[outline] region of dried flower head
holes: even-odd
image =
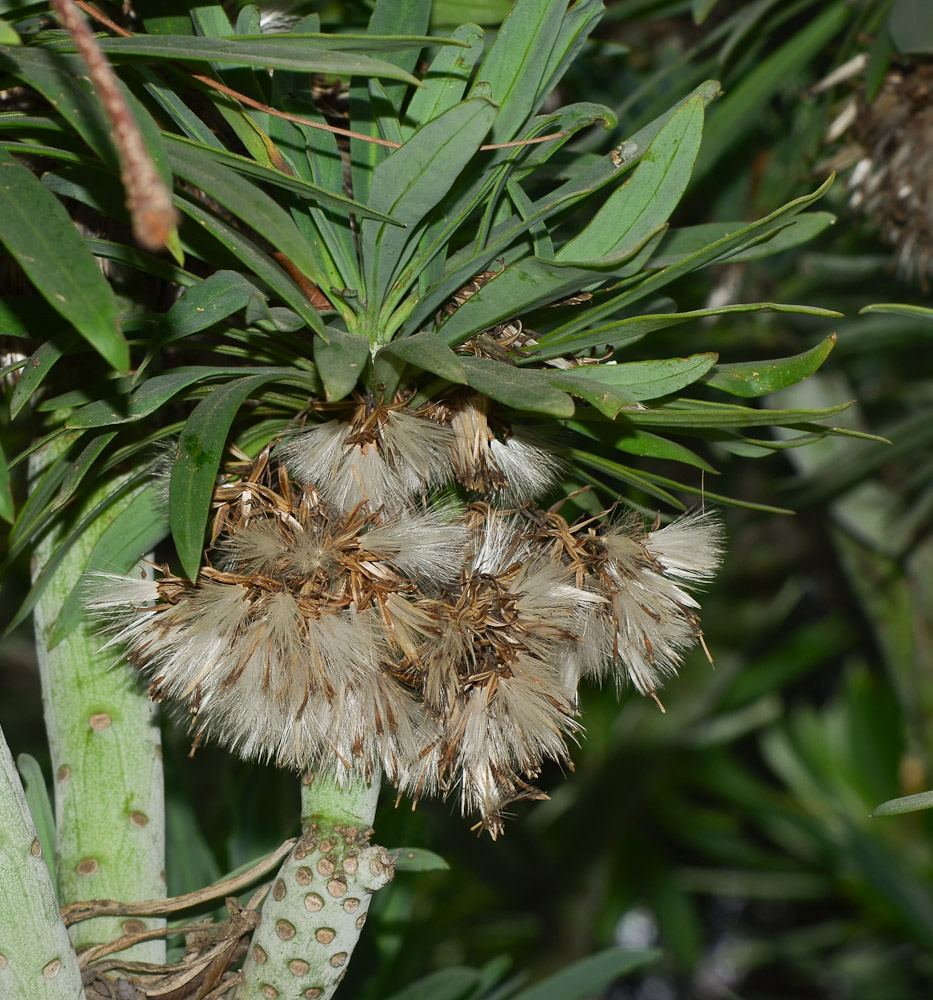
[[[452,793],[495,837],[510,801],[543,796],[532,784],[547,760],[571,767],[567,743],[579,733],[577,687],[582,677],[628,679],[650,696],[680,664],[683,651],[701,637],[692,588],[708,581],[719,561],[722,544],[719,522],[707,514],[686,516],[662,529],[646,530],[639,521],[594,517],[570,525],[558,512],[457,501],[449,487],[456,476],[500,499],[505,476],[532,492],[551,486],[549,477],[528,471],[543,443],[503,461],[489,432],[486,407],[462,396],[427,415],[358,401],[338,419],[290,439],[277,459],[268,448],[255,462],[237,465],[217,488],[212,542],[195,582],[168,573],[139,580],[96,576],[86,605],[149,680],[151,695],[186,705],[198,740],[210,738],[242,754],[302,770],[331,771],[341,780],[370,777],[380,770],[410,797]],[[421,471],[425,455],[439,456],[440,474]],[[447,485],[447,500],[436,503],[437,485]]]
[[[863,150],[863,156],[856,165],[849,182],[852,192],[851,204],[876,221],[886,242],[895,245],[898,269],[908,278],[918,277],[925,282],[933,269],[933,65],[921,62],[914,67],[894,69],[888,73],[876,98],[856,115],[853,131]]]

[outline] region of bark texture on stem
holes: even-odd
[[[70,591],[81,579],[94,544],[126,501],[117,501],[85,531],[60,563],[35,609],[35,628],[45,716],[54,776],[59,897],[62,904],[102,897],[124,902],[165,896],[164,809],[160,735],[155,708],[134,673],[125,667],[113,669],[116,655],[112,650],[100,652],[104,640],[83,622],[52,649],[47,639]],[[163,918],[103,917],[75,924],[69,929],[76,948],[104,943],[128,933],[165,925]],[[120,954],[127,959],[157,963],[165,960],[165,942],[158,940],[137,945]],[[34,577],[49,559],[62,539],[58,530],[47,533],[36,548],[33,563]],[[87,498],[78,516],[82,516],[116,488],[113,482]],[[33,480],[57,456],[40,452],[32,466]]]
[[[0,915],[0,997],[36,1000],[78,1000],[84,996],[78,961],[60,914],[49,874],[9,748],[0,731]]]
[[[329,1000],[344,976],[367,916],[372,893],[386,884],[394,875],[394,862],[386,850],[369,842],[379,789],[378,777],[372,784],[359,783],[340,787],[331,778],[319,777],[302,787],[302,836],[282,867],[263,905],[261,924],[254,933],[236,1000]]]

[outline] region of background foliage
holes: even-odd
[[[551,774],[552,801],[525,808],[499,843],[478,842],[444,804],[383,806],[377,824],[384,843],[422,845],[446,858],[451,871],[401,875],[374,903],[369,930],[343,989],[366,998],[382,997],[437,969],[428,996],[464,996],[478,980],[451,966],[538,977],[613,942],[663,948],[663,960],[612,989],[617,997],[917,997],[933,982],[933,863],[928,814],[868,819],[877,803],[929,787],[933,695],[929,627],[933,566],[930,536],[929,316],[924,287],[899,279],[873,224],[850,211],[844,183],[837,182],[821,206],[839,219],[803,251],[707,268],[677,285],[678,308],[706,309],[720,293],[732,301],[808,302],[840,312],[837,347],[827,368],[795,390],[786,405],[820,409],[858,398],[851,425],[890,438],[891,446],[837,437],[800,451],[776,449],[773,439],[707,441],[700,452],[719,470],[714,492],[799,511],[795,517],[727,510],[730,547],[724,574],[704,602],[704,628],[717,668],[694,657],[664,698],[667,715],[627,692],[588,690],[584,696],[586,731],[571,781]],[[837,148],[824,135],[847,95],[880,79],[891,62],[921,60],[933,43],[918,27],[907,46],[898,31],[910,3],[624,2],[614,3],[563,86],[560,99],[611,104],[620,121],[618,135],[586,134],[581,143],[602,150],[630,135],[708,77],[722,80],[725,96],[712,106],[697,168],[675,221],[679,226],[762,216],[816,187]],[[183,732],[165,728],[172,894],[193,888],[275,846],[295,815],[291,777],[240,763],[208,747],[189,762]],[[703,327],[702,349],[747,360],[749,342],[761,360],[798,354],[826,338],[826,319],[756,313]],[[0,719],[15,752],[30,752],[45,766],[37,710],[25,636],[16,630],[3,642]],[[828,73],[863,51],[870,61],[858,79],[813,92]],[[348,28],[365,15],[365,4],[321,5],[325,24]],[[652,358],[693,353],[676,329],[651,340]],[[502,5],[476,4],[475,20],[495,24]],[[867,305],[894,302],[919,309],[860,313]],[[436,28],[450,28],[444,4],[435,5]],[[22,598],[8,582],[5,607]],[[470,19],[459,3],[455,22]]]

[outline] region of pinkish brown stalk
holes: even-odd
[[[70,34],[96,88],[112,130],[120,161],[122,182],[127,193],[127,206],[130,213],[134,237],[144,249],[154,252],[163,249],[177,222],[171,192],[162,181],[149,154],[138,126],[122,93],[117,79],[77,6],[72,0],[52,0],[52,5],[61,23]]]

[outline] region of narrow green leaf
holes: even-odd
[[[131,247],[111,241],[95,239],[89,239],[85,241],[89,250],[97,257],[113,261],[172,283],[187,287],[197,284],[202,278],[172,263]]]
[[[555,417],[571,417],[575,409],[572,397],[567,393],[555,388],[549,384],[547,375],[536,371],[520,369],[494,360],[472,357],[461,357],[461,363],[467,375],[467,384],[493,399],[518,411],[544,414]]]
[[[448,870],[450,866],[444,859],[432,851],[422,848],[403,847],[396,849],[391,852],[395,857],[395,867],[397,871],[421,871]]]
[[[150,350],[150,354],[169,343],[205,329],[245,308],[251,298],[257,291],[257,283],[241,273],[229,270],[218,270],[196,285],[185,290],[181,296],[170,308],[161,321],[155,344]]]
[[[93,437],[85,446],[75,460],[70,465],[57,494],[50,508],[50,512],[55,511],[68,501],[77,489],[81,482],[116,435],[116,432],[107,432]]]
[[[280,370],[263,375],[253,375],[235,380],[213,390],[193,411],[184,425],[179,442],[177,456],[170,476],[170,525],[183,572],[191,579],[195,578],[200,565],[205,529],[215,483],[228,433],[240,407],[248,397],[269,383],[284,379]],[[311,380],[296,372],[286,376],[306,385]]]
[[[640,254],[659,234],[650,234],[638,243],[617,251],[610,256],[591,261],[569,262],[528,256],[507,266],[458,307],[440,328],[440,333],[450,345],[460,344],[472,335],[488,329],[497,323],[560,299],[613,277],[626,277],[640,269],[642,259]]]
[[[4,450],[0,441],[0,518],[10,524],[14,521],[15,511],[12,493],[9,468]]]
[[[582,367],[567,371],[542,369],[540,373],[545,376],[549,385],[570,393],[584,400],[610,419],[614,419],[620,411],[634,405],[635,399],[626,387],[622,388],[599,380],[581,376]]]
[[[821,409],[759,409],[728,404],[714,404],[693,400],[680,399],[662,406],[625,413],[626,419],[639,426],[704,427],[796,426],[812,421],[827,419],[847,409],[852,403],[847,403]]]
[[[535,112],[540,88],[547,69],[547,60],[554,46],[566,9],[563,4],[536,0],[516,0],[511,12],[498,31],[492,46],[477,70],[476,79],[489,86],[492,99],[500,109],[489,141],[497,143],[511,141],[530,116]]]
[[[363,220],[361,247],[368,308],[374,311],[378,309],[393,278],[404,265],[418,223],[439,204],[482,143],[496,114],[496,107],[484,99],[470,99],[450,109],[421,128],[402,146],[381,162],[373,171],[368,204],[408,227],[405,231],[369,220]]]
[[[367,28],[367,34],[375,37],[396,35],[423,36],[428,32],[432,0],[377,0]],[[410,47],[387,58],[387,61],[410,73],[414,71],[418,62],[419,49]],[[408,89],[404,84],[391,83],[386,86],[386,96],[395,112],[395,120],[399,118],[405,95]]]
[[[248,157],[224,150],[218,150],[205,144],[166,133],[163,138],[168,151],[184,158],[185,152],[189,152],[186,162],[199,165],[201,169],[211,170],[211,164],[231,169],[242,175],[292,192],[300,196],[345,213],[351,212],[358,216],[376,219],[392,223],[392,219],[382,213],[334,191],[256,162]]]
[[[327,341],[315,336],[314,343],[314,360],[323,383],[326,401],[333,402],[342,399],[355,388],[360,379],[369,356],[369,344],[365,337],[328,327],[326,331]]]
[[[843,0],[823,5],[822,11],[801,29],[793,33],[787,41],[746,73],[718,104],[707,125],[705,141],[695,169],[695,175],[698,180],[713,169],[724,153],[743,137],[759,116],[771,97],[785,87],[790,79],[828,45],[833,37],[844,28],[852,16],[849,4]]]
[[[883,313],[915,317],[933,321],[933,308],[914,305],[894,303],[877,303],[863,307],[858,314]]]
[[[390,354],[403,360],[417,369],[435,374],[453,383],[462,384],[468,381],[461,360],[438,334],[432,331],[423,333],[393,341],[381,349],[379,354]]]
[[[799,214],[785,226],[776,230],[774,235],[765,241],[757,242],[746,249],[739,248],[728,255],[729,262],[745,261],[761,259],[795,247],[807,242],[836,222],[836,216],[828,212],[810,212]],[[651,260],[651,267],[663,268],[675,263],[707,246],[748,226],[748,222],[714,222],[670,231],[663,241],[657,255]]]
[[[480,973],[476,970],[464,967],[453,966],[438,970],[406,986],[399,992],[393,994],[386,1000],[460,1000],[474,989],[480,977]]]
[[[444,44],[446,40],[439,38],[382,38],[356,36],[280,34],[256,37],[210,38],[178,35],[158,37],[149,35],[98,39],[102,50],[114,57],[192,61],[319,73],[343,77],[356,76],[396,79],[417,85],[417,81],[411,74],[388,62],[365,55],[365,51],[390,51],[405,48],[419,48],[426,44]],[[67,49],[71,46],[64,42],[61,47]]]
[[[654,459],[679,462],[699,468],[711,474],[716,474],[716,469],[694,452],[675,441],[632,427],[618,427],[619,433],[613,437],[613,447],[631,454]]]
[[[10,415],[15,418],[23,408],[49,372],[66,350],[77,342],[77,338],[71,332],[53,336],[40,345],[27,361],[26,365],[10,396]],[[37,326],[31,335],[41,328]]]
[[[652,314],[630,317],[590,329],[584,334],[556,339],[554,334],[544,334],[531,360],[537,361],[558,356],[570,355],[588,348],[610,346],[618,348],[637,342],[649,333],[695,319],[738,313],[766,311],[798,313],[830,318],[840,316],[836,312],[815,307],[776,303],[746,303],[708,309],[687,311],[680,313]]]
[[[188,215],[194,219],[238,259],[252,270],[254,274],[297,312],[311,329],[319,332],[323,330],[323,320],[301,289],[263,249],[236,229],[207,211],[199,204],[179,198],[176,203]],[[294,226],[290,218],[286,216],[289,226]],[[304,243],[304,252],[311,252]]]
[[[46,783],[38,761],[29,754],[24,753],[17,756],[17,767],[23,780],[26,799],[40,845],[43,857],[49,870],[52,887],[57,887],[55,856],[57,839],[55,821]]]
[[[21,44],[21,40],[18,34],[11,24],[6,19],[0,18],[0,44],[4,45],[17,46]]]
[[[623,185],[614,192],[582,232],[562,247],[557,255],[558,259],[567,260],[606,256],[622,246],[639,242],[666,222],[679,202],[688,183],[699,148],[703,130],[704,106],[702,98],[697,95],[676,111],[654,138],[635,169]]]
[[[515,995],[511,1000],[579,1000],[583,998],[601,994],[610,983],[622,976],[651,964],[658,963],[663,953],[658,949],[629,950],[620,948],[611,948],[578,961]]]
[[[897,815],[933,808],[933,791],[927,791],[906,796],[888,800],[876,807],[871,814],[872,818]]]
[[[468,49],[444,47],[438,51],[422,81],[423,86],[414,92],[406,110],[402,126],[406,139],[420,126],[436,118],[462,100],[472,69],[483,50],[485,34],[473,24],[463,24],[452,33],[452,38],[467,43]]]
[[[623,389],[636,401],[649,400],[677,392],[702,378],[716,363],[718,355],[714,353],[702,353],[683,358],[676,358],[619,364],[585,365],[572,370],[581,378],[601,382]]]
[[[822,343],[807,351],[792,357],[767,361],[714,365],[704,380],[709,384],[733,395],[749,398],[759,396],[785,388],[801,381],[818,370],[834,347],[837,340],[836,334],[831,334]]]
[[[117,306],[114,294],[60,202],[45,189],[37,177],[0,146],[0,239],[21,266],[39,293],[63,317],[117,370],[124,371],[129,368],[129,349],[117,326]]]

